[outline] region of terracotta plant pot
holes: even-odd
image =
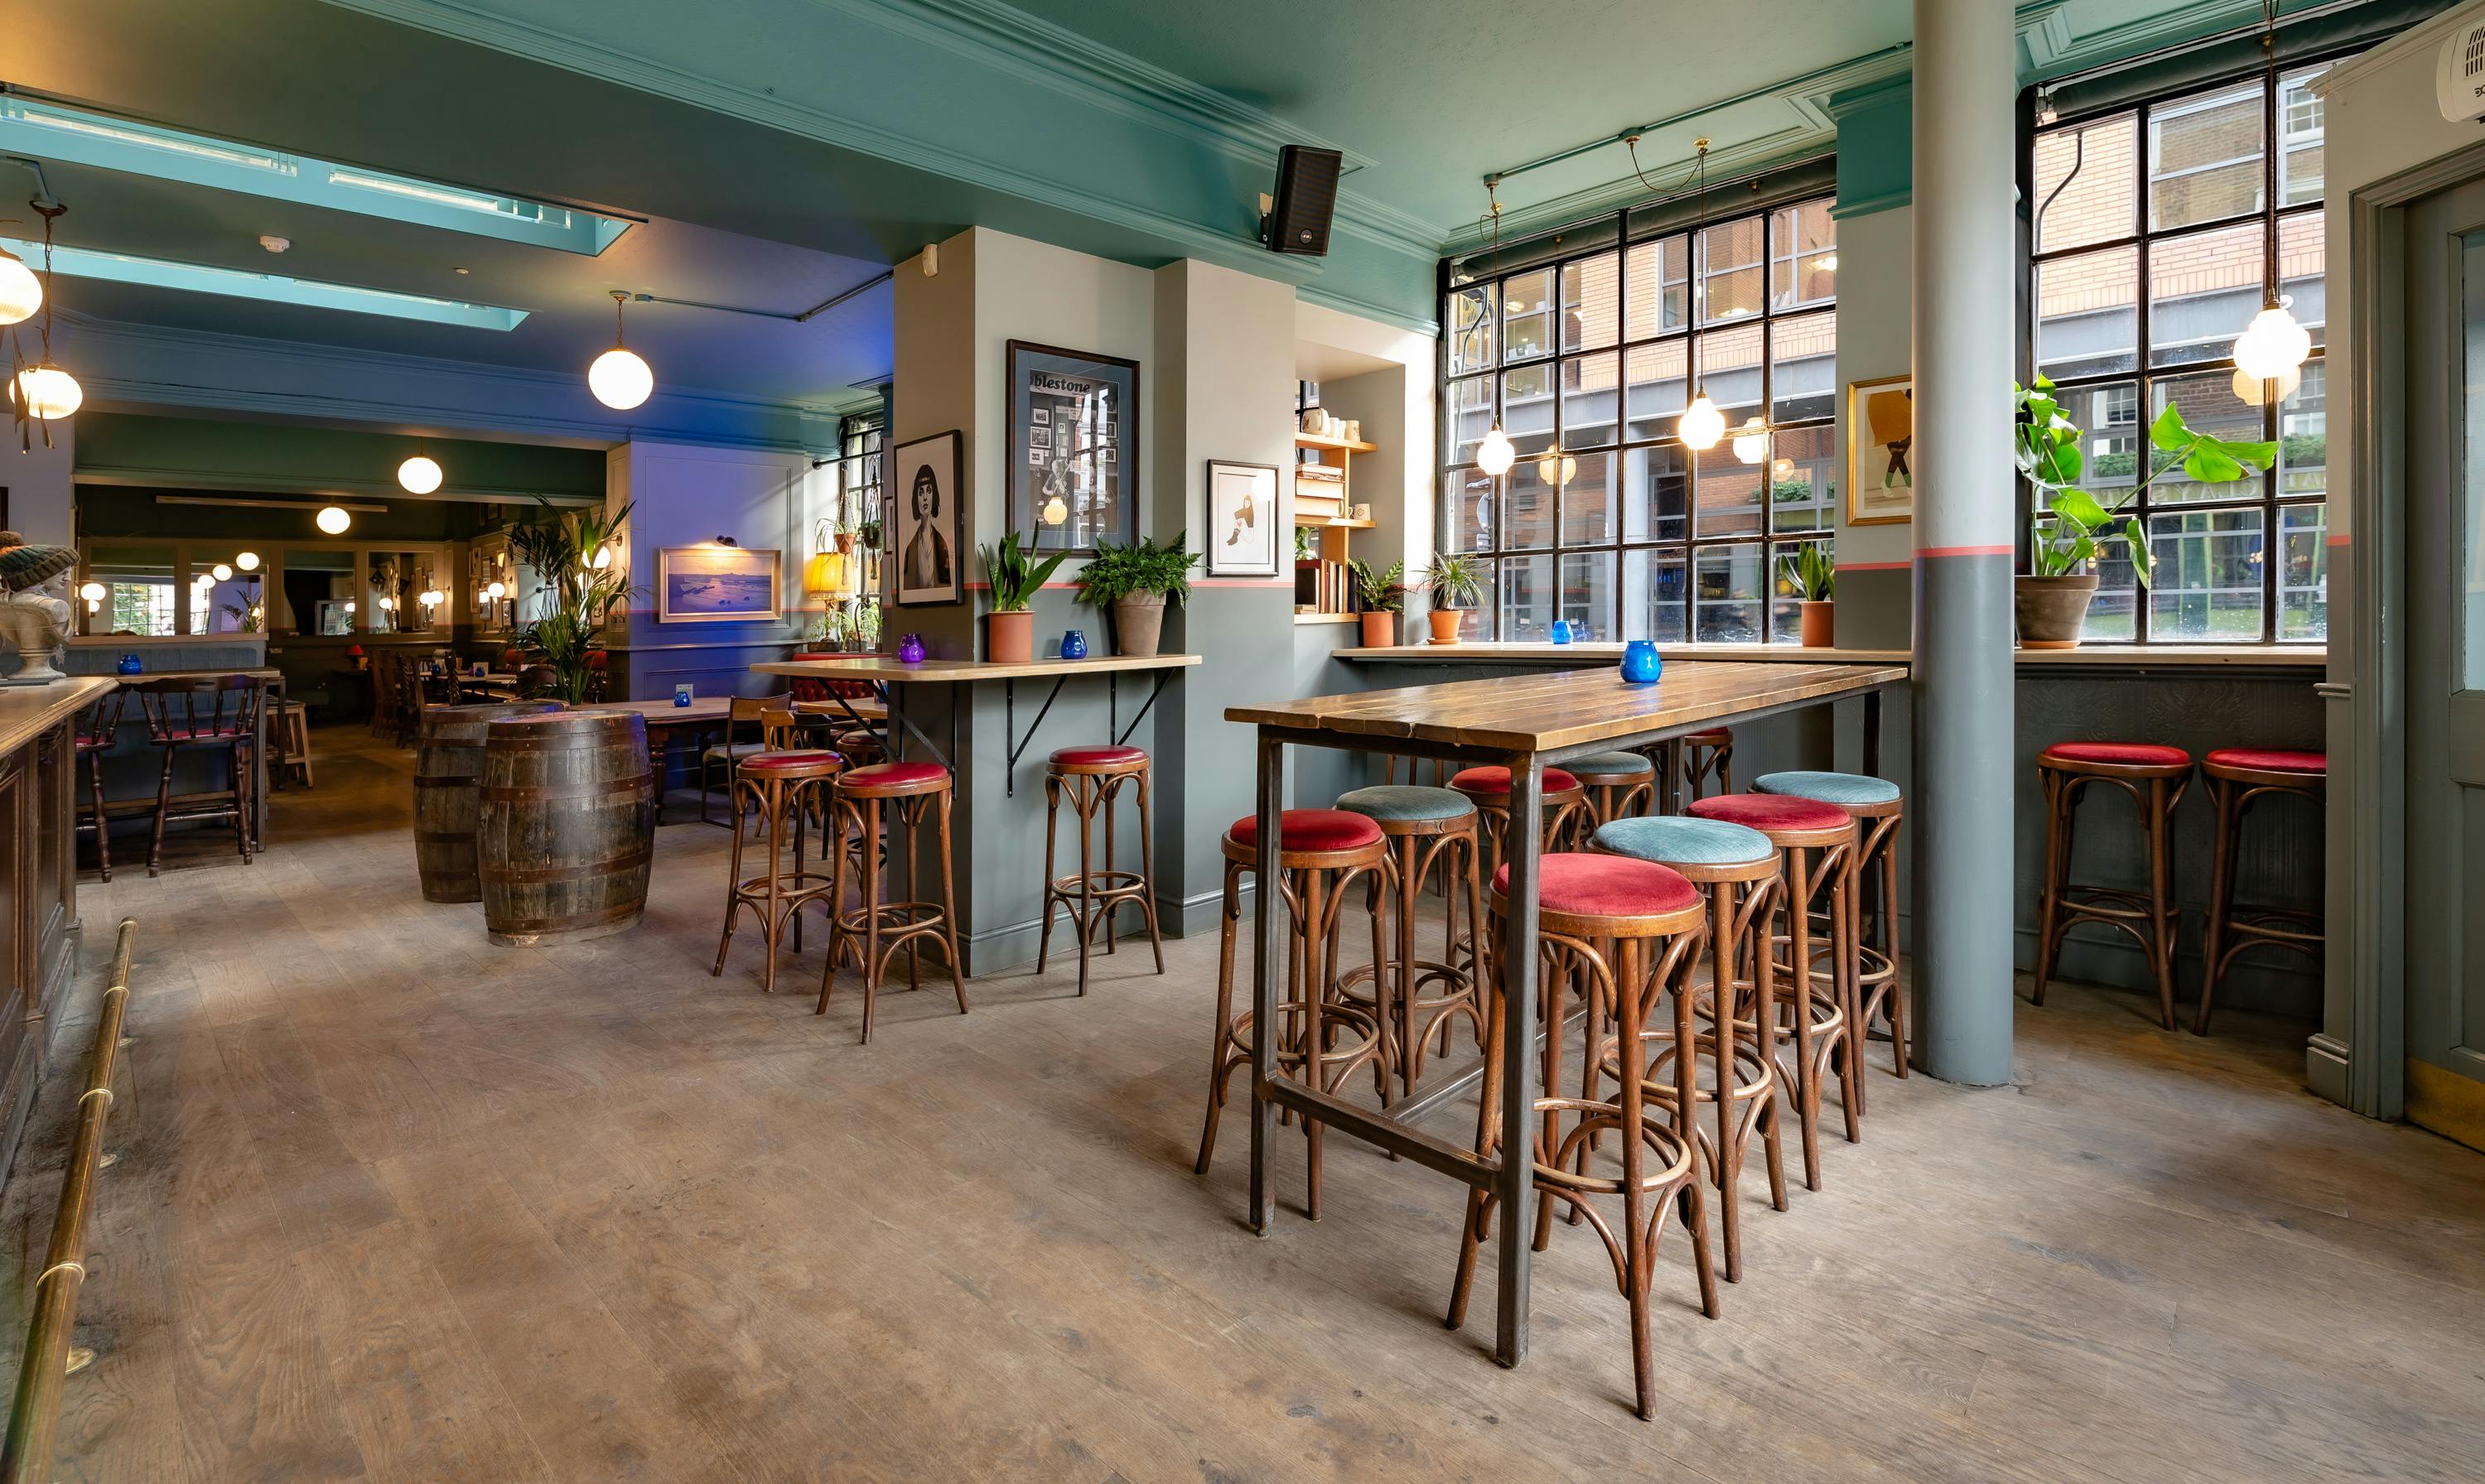
[[[1129,657],[1152,656],[1159,653],[1165,603],[1162,593],[1129,594],[1113,604],[1116,655]]]
[[[1434,607],[1427,613],[1432,643],[1443,645],[1459,643],[1465,609]]]
[[[986,656],[987,661],[998,663],[1023,663],[1031,661],[1033,654],[1032,610],[1021,609],[1013,611],[993,611],[988,614]]]
[[[1803,647],[1830,648],[1835,646],[1834,601],[1806,601],[1801,603],[1800,619],[1800,642]]]
[[[1365,611],[1360,616],[1362,647],[1377,648],[1393,646],[1397,641],[1397,613],[1390,611]]]
[[[2030,649],[2076,649],[2089,603],[2099,584],[2099,577],[2093,573],[2062,577],[2020,576],[2015,579],[2014,604],[2020,647]]]

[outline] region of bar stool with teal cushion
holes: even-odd
[[[1562,766],[1588,791],[1590,828],[1636,814],[1653,811],[1656,770],[1652,759],[1632,751],[1609,751],[1568,760]]]
[[[1440,1055],[1447,1055],[1452,1017],[1464,1015],[1478,1048],[1485,1039],[1476,990],[1476,947],[1483,917],[1478,809],[1468,796],[1447,788],[1408,784],[1382,784],[1350,791],[1337,798],[1336,808],[1365,817],[1379,826],[1388,846],[1383,870],[1372,890],[1394,897],[1394,949],[1386,984],[1367,993],[1366,985],[1379,978],[1379,966],[1359,966],[1340,979],[1339,993],[1348,1003],[1368,1009],[1381,1027],[1389,1061],[1405,1090],[1413,1090],[1427,1043],[1438,1039]],[[1415,931],[1420,893],[1436,869],[1440,870],[1444,902],[1442,960],[1421,960],[1416,957]],[[1460,927],[1461,892],[1466,900],[1464,937]]]
[[[1710,997],[1702,1009],[1709,1029],[1694,1038],[1695,1056],[1707,1060],[1708,1075],[1694,1077],[1694,1098],[1716,1104],[1717,1121],[1710,1167],[1722,1196],[1727,1278],[1740,1281],[1738,1179],[1753,1132],[1762,1135],[1774,1208],[1787,1209],[1777,1092],[1795,1083],[1778,1074],[1774,1053],[1760,1030],[1777,1019],[1772,958],[1753,933],[1771,920],[1780,887],[1777,850],[1767,836],[1739,823],[1679,816],[1623,819],[1598,828],[1590,849],[1666,866],[1702,890],[1707,901],[1712,969]],[[1642,1079],[1670,1090],[1675,1079],[1665,1074],[1676,1051],[1670,1032],[1645,1033]],[[1609,1042],[1602,1055],[1589,1057],[1591,1081],[1583,1096],[1598,1096],[1598,1075],[1622,1076],[1620,1050],[1600,1027],[1591,1027],[1592,1041]],[[1729,997],[1717,996],[1715,986],[1731,986]],[[1719,1075],[1719,1067],[1733,1067],[1732,1079]]]
[[[1904,809],[1900,789],[1890,780],[1868,774],[1821,770],[1789,770],[1761,775],[1752,786],[1758,793],[1804,797],[1840,806],[1857,819],[1864,836],[1857,859],[1857,884],[1849,899],[1858,964],[1856,994],[1860,1007],[1855,1026],[1859,1041],[1870,1037],[1876,1021],[1887,1015],[1896,1075],[1903,1079],[1909,1070],[1905,997],[1898,993],[1895,908],[1898,876],[1896,846]],[[1875,892],[1874,931],[1868,936],[1862,926],[1863,902],[1868,888]],[[1859,1084],[1859,1109],[1865,1092]]]

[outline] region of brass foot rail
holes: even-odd
[[[71,1363],[69,1347],[76,1307],[85,1275],[86,1236],[113,1092],[110,1087],[122,1037],[135,932],[134,919],[120,923],[110,982],[103,994],[86,1087],[79,1096],[77,1124],[44,1265],[35,1283],[35,1317],[27,1338],[4,1447],[0,1449],[0,1478],[7,1484],[48,1484],[62,1389]]]

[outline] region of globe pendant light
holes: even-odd
[[[1738,460],[1747,465],[1756,465],[1761,462],[1767,452],[1766,425],[1759,416],[1753,416],[1736,431],[1733,443],[1733,451]]]
[[[1715,404],[1694,382],[1695,396],[1679,419],[1678,434],[1685,447],[1703,452],[1715,446],[1726,431],[1725,419]],[[1695,140],[1697,179],[1695,190],[1696,225],[1691,240],[1690,265],[1694,305],[1705,321],[1705,305],[1699,304],[1705,285],[1699,284],[1705,234],[1705,162],[1711,141],[1705,137]]]
[[[20,371],[10,385],[9,396],[13,404],[22,409],[25,416],[41,420],[59,420],[71,417],[82,403],[82,388],[69,374],[45,360],[37,365]]]
[[[444,475],[441,466],[427,455],[418,454],[402,462],[397,471],[397,479],[401,487],[410,493],[418,495],[428,495],[441,487]]]
[[[1514,466],[1516,450],[1503,428],[1500,417],[1496,414],[1476,451],[1477,468],[1488,476],[1499,478]],[[1502,209],[1497,198],[1498,174],[1486,178],[1491,232],[1491,260],[1497,268],[1499,221]]]
[[[0,324],[18,323],[32,316],[41,306],[43,295],[41,283],[20,257],[0,247]]]
[[[243,551],[235,556],[233,565],[245,573],[257,572],[260,564],[260,558],[255,552]]]
[[[343,534],[350,526],[350,515],[342,507],[332,505],[321,508],[316,514],[314,520],[317,529],[331,536]]]
[[[1576,458],[1556,448],[1548,450],[1536,462],[1536,472],[1541,483],[1564,487],[1574,477],[1576,471]]]
[[[233,575],[233,568],[228,563],[217,563],[212,566],[210,570],[213,580],[220,582],[231,580]]]
[[[601,403],[616,411],[632,410],[645,402],[653,391],[652,371],[644,360],[622,346],[622,305],[629,296],[626,290],[612,290],[611,295],[615,302],[616,346],[596,358],[587,372],[590,391]]]
[[[2301,367],[2312,349],[2309,331],[2296,320],[2287,307],[2292,301],[2280,292],[2280,268],[2275,228],[2264,225],[2264,306],[2234,341],[2231,352],[2238,373],[2237,391],[2241,394],[2241,378],[2251,378],[2262,392]],[[2278,84],[2278,61],[2276,51],[2277,0],[2263,0],[2264,21],[2265,88],[2274,98]]]

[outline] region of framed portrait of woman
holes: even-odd
[[[891,450],[883,488],[888,544],[886,559],[895,564],[894,601],[901,606],[958,603],[965,599],[961,510],[967,497],[963,477],[962,434],[952,430],[899,445]]]

